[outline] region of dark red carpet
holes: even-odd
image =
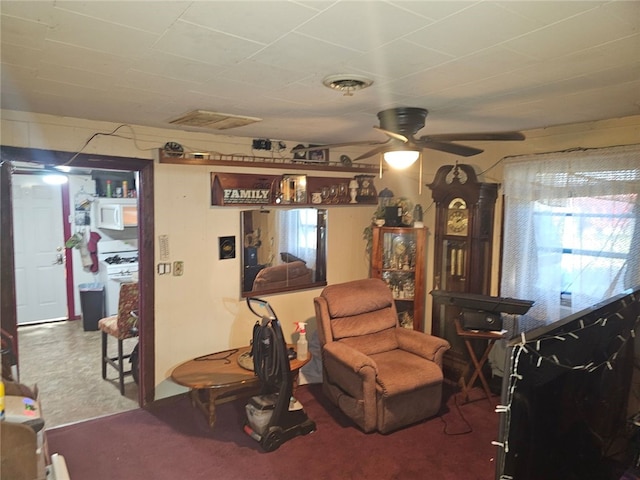
[[[156,480],[243,479],[377,479],[492,480],[494,476],[496,448],[490,443],[498,437],[498,416],[485,398],[458,407],[456,396],[449,395],[441,416],[387,435],[362,433],[339,411],[325,400],[319,384],[299,387],[296,396],[304,406],[309,418],[317,423],[317,431],[306,436],[299,436],[285,443],[277,450],[268,453],[242,431],[246,400],[240,400],[218,407],[217,423],[213,431],[209,429],[203,414],[192,406],[186,397],[145,410],[140,409],[46,431],[50,452],[64,455],[72,480],[107,480],[152,479]]]

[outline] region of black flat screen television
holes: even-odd
[[[619,480],[634,456],[630,418],[635,412],[628,410],[634,364],[634,341],[640,318],[640,286],[551,324],[522,334],[508,342],[501,399],[496,479],[531,480]]]

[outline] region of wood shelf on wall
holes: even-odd
[[[321,208],[340,206],[377,205],[377,195],[374,187],[367,188],[367,196],[362,196],[362,190],[358,191],[357,203],[350,203],[350,197],[348,187],[350,179],[343,177],[313,177],[305,175],[275,175],[224,173],[211,172],[211,206],[260,206],[305,207],[310,206]],[[286,201],[285,196],[296,197],[296,186],[290,187],[288,182],[291,178],[295,183],[298,179],[303,180],[303,187],[299,201]],[[311,201],[312,193],[325,191],[334,190],[336,194],[322,199],[318,204]],[[372,178],[370,174],[355,175],[355,179]],[[340,185],[343,185],[343,193],[338,195]],[[289,188],[288,192],[283,194],[285,188]]]
[[[377,165],[352,163],[349,167],[339,162],[320,162],[316,163],[288,158],[262,157],[249,155],[229,154],[211,153],[203,152],[199,153],[167,154],[163,149],[159,149],[159,162],[167,164],[225,166],[248,168],[261,168],[292,169],[304,171],[329,171],[362,174],[378,174],[381,168]]]

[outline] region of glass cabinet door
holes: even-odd
[[[424,312],[424,243],[426,236],[426,228],[417,228],[374,227],[374,238],[372,256],[372,277],[382,279],[389,287],[393,295],[398,313],[399,321],[403,327],[413,329],[422,329]]]

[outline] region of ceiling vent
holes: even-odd
[[[329,88],[343,92],[343,96],[352,96],[354,91],[360,90],[368,87],[373,84],[373,81],[363,76],[350,74],[337,74],[335,75],[330,75],[323,79],[323,85]]]
[[[253,117],[239,116],[230,114],[200,110],[194,110],[168,122],[175,125],[222,130],[244,126],[260,121],[263,119]]]

